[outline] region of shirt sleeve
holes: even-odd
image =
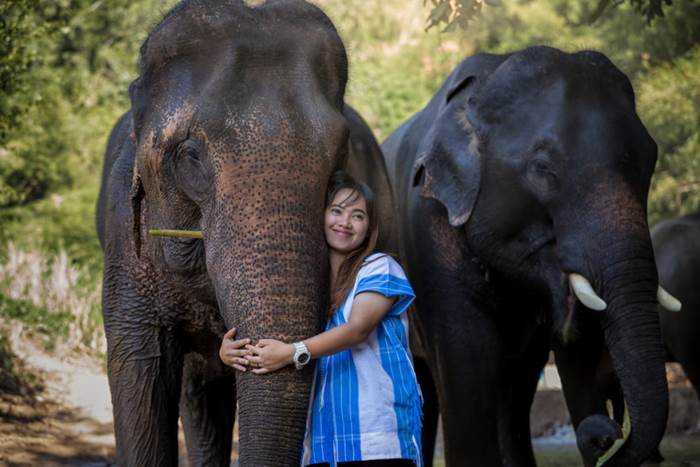
[[[388,312],[386,316],[399,316],[407,310],[415,298],[414,292],[403,270],[397,261],[388,255],[384,255],[378,258],[369,260],[367,264],[363,266],[358,275],[358,285],[355,292],[355,296],[364,292],[372,292],[379,293],[388,297],[398,297]]]

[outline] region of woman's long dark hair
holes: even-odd
[[[339,309],[354,283],[358,272],[367,256],[375,250],[379,233],[378,221],[375,206],[375,196],[373,192],[366,184],[357,181],[345,171],[337,171],[331,177],[328,187],[326,199],[326,210],[331,204],[340,190],[347,189],[353,190],[346,199],[340,203],[352,202],[361,197],[365,199],[369,223],[366,237],[359,246],[348,254],[340,266],[336,280],[330,292],[330,302],[329,315]]]

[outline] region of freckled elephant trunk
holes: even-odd
[[[610,466],[638,466],[645,460],[661,440],[665,429],[668,412],[668,393],[665,372],[665,358],[657,309],[657,276],[649,234],[645,224],[633,227],[633,235],[628,231],[623,237],[617,238],[606,235],[606,243],[610,247],[602,252],[601,268],[598,272],[596,288],[607,304],[607,309],[603,311],[587,311],[591,313],[600,313],[605,338],[629,411],[631,423],[631,434],[626,443],[605,465]],[[591,444],[582,443],[581,432],[596,431],[594,417],[588,417],[578,426],[579,446],[586,461],[594,465],[599,455],[602,435]]]
[[[307,338],[319,332],[324,319],[327,300],[328,259],[321,226],[323,186],[281,186],[286,182],[272,180],[264,188],[241,185],[231,189],[232,195],[214,218],[205,237],[208,269],[216,290],[218,303],[227,327],[236,327],[240,338],[249,337],[253,339],[274,338],[290,343]],[[300,372],[291,366],[267,375],[255,375],[250,372],[237,373],[237,393],[240,415],[240,466],[299,466],[313,373],[312,364]],[[237,225],[247,225],[246,229],[238,229]]]

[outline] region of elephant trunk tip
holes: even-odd
[[[619,424],[607,416],[597,414],[585,418],[579,425],[577,431],[577,444],[582,456],[588,465],[595,465],[598,461],[613,445],[616,440],[623,437],[623,433]]]

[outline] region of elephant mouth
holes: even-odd
[[[180,273],[194,273],[206,271],[204,243],[203,239],[191,238],[164,238],[162,241],[165,262],[169,271]]]

